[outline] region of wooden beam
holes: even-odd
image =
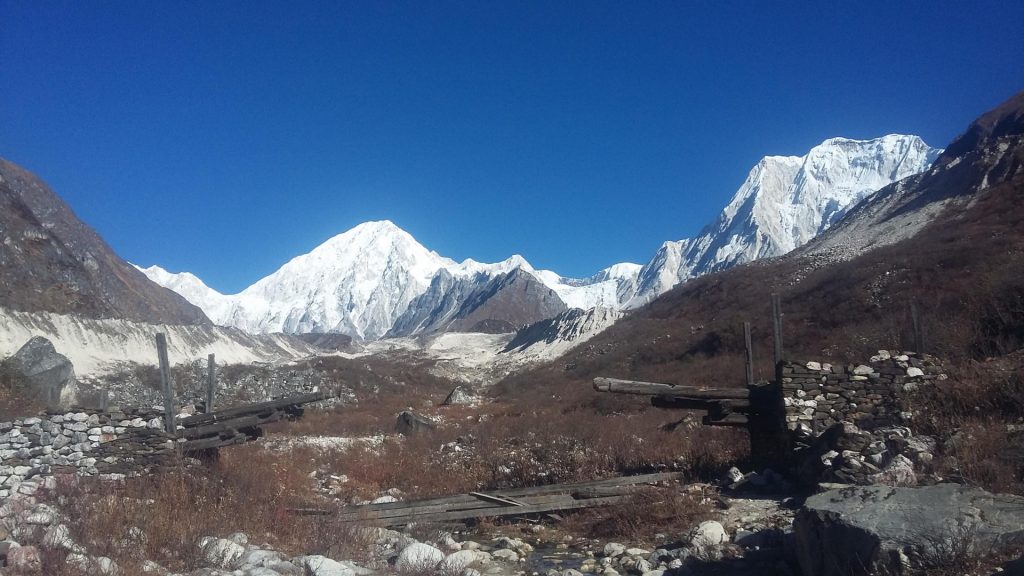
[[[749,391],[744,388],[705,388],[701,387],[636,381],[600,377],[594,379],[594,390],[613,393],[658,396],[684,398],[697,400],[704,399],[713,401],[718,400],[732,399],[743,400],[749,398]]]
[[[771,298],[773,325],[773,330],[774,360],[776,367],[783,359],[783,335],[782,320],[781,299],[778,293],[772,293]]]
[[[319,392],[310,394],[300,395],[230,408],[207,414],[197,414],[184,419],[180,423],[186,427],[199,425],[205,423],[222,421],[237,417],[291,407],[299,407],[305,404],[326,400],[332,396],[326,393]]]
[[[651,404],[655,407],[667,409],[702,410],[708,411],[719,410],[734,411],[746,413],[752,411],[752,404],[747,400],[734,400],[730,399],[722,400],[715,399],[711,400],[705,399],[697,399],[685,397],[656,396],[651,398]]]
[[[734,413],[730,413],[717,418],[711,415],[703,416],[702,423],[703,425],[712,426],[735,427],[747,427],[749,423],[749,419],[746,415]]]

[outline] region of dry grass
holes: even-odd
[[[680,492],[678,487],[664,488],[648,488],[631,495],[623,502],[615,505],[601,508],[586,509],[567,516],[566,520],[558,527],[560,531],[572,534],[585,534],[591,537],[606,539],[623,539],[639,545],[655,544],[657,534],[684,534],[699,522],[714,518],[715,509],[700,496]]]
[[[225,537],[235,532],[246,532],[251,542],[268,544],[279,550],[292,554],[343,550],[349,557],[360,558],[367,550],[351,547],[363,543],[352,530],[336,525],[321,517],[305,517],[286,512],[289,507],[308,505],[315,497],[310,476],[314,460],[309,451],[295,450],[285,453],[273,453],[256,446],[245,446],[222,451],[221,459],[209,469],[176,467],[114,484],[87,479],[63,479],[55,496],[68,517],[73,537],[93,554],[114,558],[130,573],[137,573],[143,560],[153,560],[172,570],[190,570],[203,566],[198,542],[205,536]],[[51,559],[50,566],[56,567],[61,559]]]

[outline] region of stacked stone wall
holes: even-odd
[[[816,436],[836,423],[849,422],[864,430],[868,430],[908,424],[911,414],[913,392],[932,381],[946,379],[941,365],[934,357],[908,352],[881,351],[866,364],[833,364],[813,362],[782,362],[778,367],[777,380],[780,384],[785,410],[786,428],[800,436]]]
[[[61,473],[74,473],[84,475],[123,473],[140,469],[174,452],[174,442],[163,430],[162,420],[153,413],[137,413],[82,411],[71,411],[26,418],[0,424],[0,498],[8,498],[24,480]]]

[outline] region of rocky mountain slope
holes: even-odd
[[[1024,146],[1024,92],[974,122],[923,175],[890,185],[848,211],[847,215],[805,249],[780,258],[750,263],[688,281],[630,314],[556,363],[511,377],[503,384],[510,392],[535,387],[580,387],[596,376],[725,386],[743,383],[743,321],[752,322],[757,378],[772,376],[770,294],[777,291],[783,300],[784,356],[841,362],[872,354],[878,347],[913,350],[910,307],[916,305],[923,327],[925,351],[950,360],[996,356],[1024,348],[1024,275]],[[906,229],[890,237],[894,226]]]
[[[209,320],[201,310],[178,294],[155,283],[116,255],[94,230],[80,220],[64,202],[36,176],[10,162],[0,159],[0,305],[13,310],[69,313],[91,318],[118,318],[143,322],[186,324],[208,324]]]
[[[143,270],[151,279],[185,296],[205,310],[214,322],[254,332],[318,333],[337,332],[368,340],[452,330],[508,331],[555,316],[568,308],[635,308],[689,278],[759,258],[783,254],[801,245],[842,216],[849,207],[882,186],[926,168],[938,153],[916,136],[892,135],[864,142],[834,137],[800,157],[766,157],[755,167],[718,220],[695,239],[666,243],[646,266],[618,263],[586,279],[565,278],[554,272],[535,269],[519,255],[491,265],[468,260],[458,263],[428,250],[391,222],[367,222],[331,239],[238,294],[229,297],[212,290],[190,273],[171,274],[155,266]],[[495,289],[511,271],[523,272],[515,277],[525,287],[513,305],[507,298],[511,292]],[[484,299],[503,297],[487,304]]]

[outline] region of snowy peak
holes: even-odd
[[[640,274],[638,292],[627,304],[628,308],[641,306],[681,281],[762,258],[785,254],[806,243],[844,216],[849,209],[874,192],[894,182],[923,171],[933,163],[942,150],[929,147],[920,137],[893,134],[870,140],[831,138],[814,147],[804,156],[766,156],[756,164],[716,221],[705,227],[697,238],[665,244]]]

